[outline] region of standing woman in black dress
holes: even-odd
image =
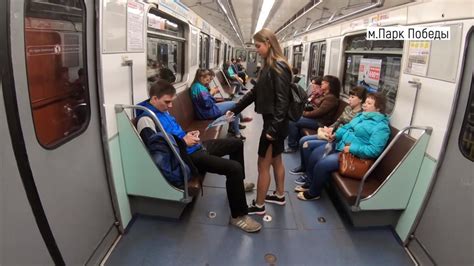
[[[255,111],[263,116],[264,125],[260,138],[258,150],[258,173],[257,196],[249,207],[249,214],[257,214],[261,215],[265,214],[265,202],[273,203],[281,205],[285,205],[284,188],[285,170],[281,154],[284,150],[284,140],[288,134],[288,119],[287,115],[290,101],[291,94],[290,84],[292,75],[291,68],[285,58],[275,35],[271,30],[264,28],[255,34],[253,37],[257,51],[264,60],[262,69],[259,74],[258,81],[254,88],[243,97],[231,111],[237,114],[255,101]],[[276,190],[272,195],[267,195],[270,183],[270,167],[273,167],[274,174],[276,185]]]

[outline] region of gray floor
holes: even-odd
[[[154,217],[137,216],[107,261],[107,265],[267,265],[266,255],[274,255],[275,265],[412,265],[411,261],[389,228],[356,229],[347,223],[336,210],[326,193],[318,201],[304,202],[297,199],[293,189],[295,185],[292,181],[297,177],[286,174],[285,186],[287,193],[287,206],[266,205],[267,213],[272,221],[262,221],[262,217],[254,216],[265,225],[260,233],[248,234],[228,224],[230,215],[224,185],[225,177],[207,173],[204,185],[204,196],[196,199],[185,211],[180,220],[173,220]],[[258,141],[262,123],[260,116],[254,114],[252,105],[243,112],[247,115],[252,115],[254,119],[242,133],[249,138],[245,143],[246,180],[256,182],[257,176],[256,166]],[[286,170],[293,169],[299,162],[299,154],[284,154]],[[255,196],[255,192],[246,194],[249,203]],[[216,213],[215,218],[209,218],[210,211]],[[322,216],[326,222],[318,221]],[[275,188],[273,183],[270,189]]]

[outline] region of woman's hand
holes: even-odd
[[[346,146],[345,146],[343,150],[344,153],[349,153],[350,147],[350,145]]]
[[[335,139],[335,134],[328,134],[328,142],[333,142]]]
[[[274,141],[275,140],[272,136],[267,133],[266,132],[266,136],[267,140]]]

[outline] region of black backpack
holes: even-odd
[[[290,83],[291,93],[291,99],[288,112],[288,117],[291,121],[295,121],[295,122],[299,120],[303,113],[307,99],[307,94],[305,90],[299,85],[294,83]]]

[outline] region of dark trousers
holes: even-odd
[[[209,172],[227,176],[226,177],[226,187],[227,195],[232,217],[235,218],[244,215],[248,213],[243,181],[245,177],[244,165],[243,144],[241,140],[230,138],[225,139],[208,140],[204,142],[203,145],[206,149],[202,149],[195,152],[190,155],[191,159],[200,172]],[[230,159],[220,158],[225,155],[229,155]]]

